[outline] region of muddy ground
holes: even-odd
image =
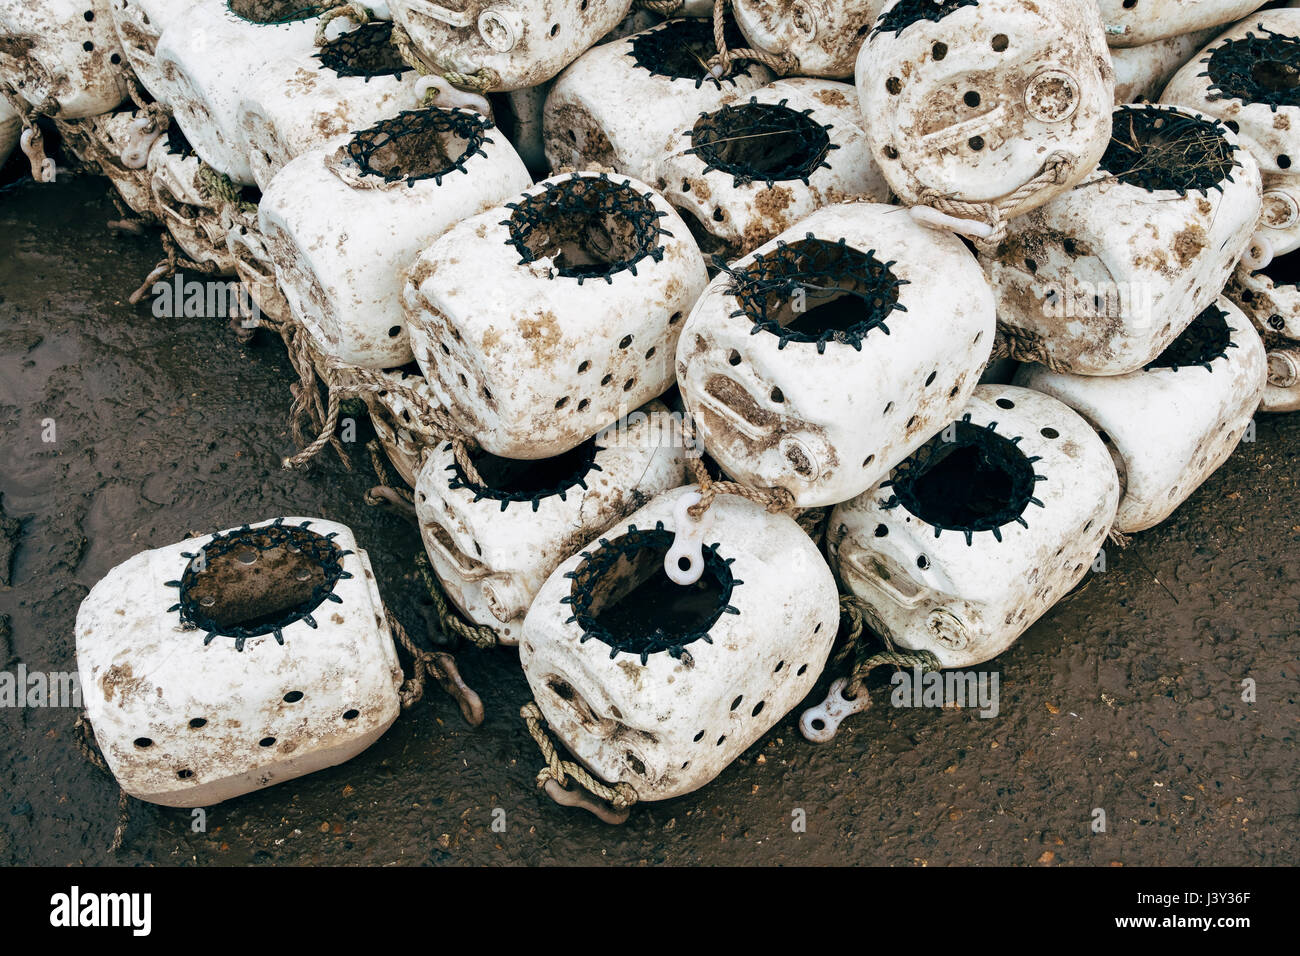
[[[463,673],[488,706],[485,726],[469,731],[450,699],[435,690],[368,751],[348,764],[208,809],[206,833],[192,832],[190,812],[132,803],[125,846],[110,855],[118,788],[78,753],[70,709],[0,709],[0,862],[26,864],[587,864],[1279,864],[1297,861],[1297,630],[1300,626],[1300,416],[1259,417],[1257,433],[1170,521],[1108,556],[1107,568],[991,665],[1001,676],[1001,713],[986,721],[975,710],[891,709],[885,675],[873,678],[876,704],[822,748],[804,742],[790,715],[708,787],[688,797],[638,808],[621,829],[551,804],[533,787],[539,756],[516,714],[529,695],[513,650],[461,652]],[[278,463],[292,449],[286,423],[290,369],[277,338],[241,347],[222,321],[159,318],[125,299],[160,257],[157,237],[113,238],[104,225],[116,216],[103,180],[80,176],[52,186],[23,185],[0,191],[0,485],[5,513],[18,521],[10,587],[1,586],[0,670],[75,671],[73,623],[79,602],[107,569],[142,550],[200,533],[287,513],[318,515],[350,524],[373,560],[386,599],[409,628],[421,619],[412,561],[420,540],[406,520],[366,505],[361,497],[373,480],[358,443],[351,474],[330,456],[309,473],[286,473]],[[1090,832],[1096,807],[1106,811],[1106,832]],[[1242,701],[1243,678],[1256,681],[1257,701]],[[505,833],[492,830],[495,808],[505,809]],[[806,811],[806,833],[792,829],[796,809]],[[56,442],[42,442],[48,418],[56,424]]]

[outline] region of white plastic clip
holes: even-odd
[[[828,742],[834,738],[841,723],[848,717],[865,710],[870,706],[870,698],[864,688],[856,698],[846,698],[843,693],[847,683],[847,678],[839,678],[832,683],[828,696],[822,704],[805,710],[800,718],[799,727],[804,737],[811,742],[820,744]]]
[[[470,109],[490,118],[492,114],[489,101],[483,95],[460,90],[452,85],[444,78],[434,75],[427,75],[422,77],[415,83],[413,88],[418,106],[425,107],[430,105],[448,108],[460,107]],[[435,93],[431,103],[426,103],[426,97],[431,90]]]
[[[928,206],[916,205],[909,210],[913,218],[920,224],[931,228],[949,231],[975,239],[989,239],[994,233],[994,228],[987,223],[952,216]]]
[[[120,155],[123,165],[129,169],[143,169],[147,164],[148,154],[153,144],[162,134],[161,130],[150,130],[155,124],[150,117],[139,117],[131,123],[129,137]]]
[[[56,182],[57,168],[54,159],[45,156],[43,148],[43,137],[35,127],[27,127],[22,133],[20,139],[20,147],[31,163],[33,179],[39,183],[52,183]]]
[[[1256,272],[1265,268],[1274,260],[1274,249],[1270,240],[1259,232],[1253,236],[1250,244],[1240,260],[1241,264],[1251,271]]]
[[[675,583],[682,586],[694,585],[702,577],[704,566],[703,548],[704,538],[712,524],[710,512],[697,520],[690,515],[688,509],[701,500],[701,494],[693,485],[691,490],[686,491],[678,500],[674,508],[675,539],[664,560],[664,572]]]

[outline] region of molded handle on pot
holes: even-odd
[[[993,227],[986,223],[952,216],[928,206],[918,205],[910,208],[911,215],[917,222],[928,227],[950,231],[972,238],[987,239],[993,235]]]
[[[708,512],[698,520],[690,515],[688,509],[701,500],[700,492],[693,487],[683,493],[674,506],[675,539],[664,560],[664,572],[674,583],[684,586],[692,585],[699,581],[704,571],[703,539],[712,523]]]
[[[120,158],[124,166],[129,169],[143,169],[147,164],[148,153],[153,144],[162,134],[161,130],[150,131],[154,125],[153,120],[147,117],[141,117],[130,123],[130,134],[120,154]]]

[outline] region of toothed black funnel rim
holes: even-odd
[[[339,77],[359,77],[368,79],[384,76],[398,77],[411,70],[391,41],[393,22],[378,20],[361,26],[325,43],[315,56],[325,68],[331,70]]]
[[[791,342],[815,344],[820,355],[830,342],[848,345],[861,352],[863,342],[874,329],[890,335],[886,320],[893,314],[908,311],[899,300],[901,287],[909,281],[898,278],[892,269],[893,261],[881,262],[870,249],[865,253],[849,245],[845,239],[827,240],[808,233],[805,238],[791,242],[779,241],[776,250],[756,255],[749,264],[737,269],[724,268],[731,280],[727,290],[742,307],[731,315],[753,320],[752,334],[766,332],[780,338],[779,348],[783,349]],[[862,318],[843,328],[799,329],[798,313],[782,322],[777,316],[782,307],[803,299],[805,314],[836,299],[852,297],[861,302]]]
[[[468,175],[467,163],[476,155],[487,156],[481,146],[494,142],[486,134],[494,128],[491,121],[481,114],[470,110],[431,108],[401,112],[353,135],[344,148],[346,154],[366,175],[375,176],[389,183],[404,181],[412,188],[416,182],[432,179],[440,186],[444,177],[458,170]],[[410,155],[405,162],[395,162],[383,167],[378,165],[395,144],[405,146]],[[463,141],[456,156],[452,156],[443,138],[446,133]],[[439,163],[427,162],[434,142],[444,151]]]
[[[659,224],[666,212],[655,208],[652,192],[640,193],[626,182],[613,181],[604,172],[598,176],[573,176],[547,184],[543,190],[506,204],[512,215],[500,223],[508,228],[507,241],[520,253],[520,266],[550,256],[553,262],[548,278],[575,278],[580,286],[586,279],[598,278],[612,284],[614,276],[625,271],[636,277],[638,263],[648,258],[661,262],[665,253],[660,239],[674,235]],[[566,241],[586,248],[596,231],[603,232],[611,247],[597,262],[570,261],[561,248]]]
[[[247,0],[241,3],[237,0],[227,0],[227,7],[235,16],[247,22],[262,25],[276,25],[297,22],[318,16],[336,3],[319,3],[294,5],[290,0]],[[270,8],[264,13],[258,12],[266,8]]]
[[[283,629],[300,620],[314,629],[318,626],[312,614],[325,600],[342,604],[342,599],[333,592],[338,582],[353,577],[342,566],[343,559],[354,552],[340,548],[332,540],[339,532],[322,535],[309,529],[310,521],[288,526],[281,517],[271,524],[253,528],[246,525],[228,532],[215,534],[198,552],[181,552],[187,563],[180,579],[165,582],[165,586],[178,588],[180,600],[168,610],[178,612],[182,628],[206,631],[203,644],[208,645],[217,637],[231,637],[237,651],[242,651],[247,639],[272,634],[280,645],[284,644]],[[249,551],[265,553],[276,549],[283,549],[300,553],[321,572],[321,578],[312,588],[308,596],[290,608],[257,618],[249,624],[223,626],[204,609],[194,592],[212,568],[213,562],[227,555]]]
[[[1123,106],[1114,112],[1111,141],[1100,163],[1100,169],[1122,182],[1151,192],[1171,191],[1185,197],[1190,190],[1207,194],[1212,188],[1222,192],[1224,182],[1233,182],[1232,171],[1238,164],[1233,155],[1238,147],[1226,139],[1226,128],[1220,122],[1168,108]]]
[[[749,75],[749,63],[740,64],[732,76],[717,78],[707,68],[707,61],[715,52],[711,22],[695,18],[669,20],[659,28],[645,31],[630,38],[628,54],[639,67],[654,75],[691,81],[698,90],[706,81],[719,88],[724,84],[735,85],[734,75]],[[734,21],[727,18],[724,35],[730,50],[748,45]]]
[[[666,652],[672,659],[694,662],[687,647],[698,641],[713,644],[709,632],[723,614],[740,614],[730,603],[734,588],[744,583],[734,577],[730,567],[734,560],[720,556],[718,543],[703,546],[704,566],[700,581],[690,587],[672,584],[659,563],[651,573],[661,575],[667,586],[676,589],[716,589],[715,607],[691,626],[684,626],[684,622],[668,620],[668,628],[656,627],[653,621],[637,618],[644,627],[613,634],[600,620],[602,607],[597,604],[598,586],[605,575],[617,570],[627,573],[633,570],[630,559],[648,549],[654,549],[658,563],[672,545],[676,536],[659,521],[654,529],[644,530],[630,524],[626,533],[612,540],[601,538],[595,550],[582,552],[583,560],[575,570],[564,575],[572,582],[569,594],[559,601],[573,611],[566,623],[577,623],[582,631],[581,644],[594,639],[610,648],[610,659],[615,659],[620,652],[629,654],[645,665],[651,656]]]
[[[1220,358],[1226,359],[1228,349],[1239,347],[1231,340],[1235,330],[1227,323],[1228,313],[1213,303],[1200,313],[1158,357],[1146,366],[1144,370],[1167,369],[1175,371],[1184,368],[1201,367],[1213,373],[1213,363]]]
[[[1271,31],[1258,24],[1263,36],[1248,31],[1245,37],[1226,41],[1215,47],[1203,61],[1208,69],[1199,75],[1210,78],[1210,99],[1237,99],[1245,103],[1267,104],[1274,113],[1281,106],[1300,107],[1300,38]],[[1275,82],[1265,81],[1267,76]]]
[[[894,5],[880,15],[872,35],[873,40],[877,34],[888,32],[899,35],[909,26],[923,20],[938,22],[961,8],[978,5],[978,0],[899,0]]]
[[[969,546],[975,533],[991,532],[997,541],[1002,542],[1001,528],[1013,522],[1029,527],[1024,515],[1029,506],[1045,507],[1035,495],[1036,484],[1047,479],[1034,471],[1038,456],[1027,456],[1018,446],[1022,438],[1008,438],[996,432],[996,421],[984,426],[974,425],[969,413],[929,441],[894,470],[891,480],[882,483],[894,492],[882,505],[887,511],[900,507],[934,528],[936,539],[946,530],[963,534]],[[935,483],[936,470],[947,462],[951,468],[954,454],[962,456],[955,460],[969,476],[955,495],[951,474],[947,483]],[[973,500],[976,493],[984,494],[982,501]]]
[[[761,103],[752,97],[748,103],[726,106],[701,116],[692,128],[691,146],[685,153],[698,156],[705,164],[705,172],[715,169],[731,175],[737,187],[758,181],[770,186],[778,182],[799,181],[809,184],[811,176],[820,168],[831,168],[826,156],[839,146],[830,142],[829,127],[816,122],[810,109],[798,111],[788,106],[784,98],[778,103]]]
[[[553,473],[557,468],[568,472],[558,481],[533,490],[497,487],[487,483],[470,482],[457,460],[453,460],[445,469],[452,474],[447,484],[450,489],[466,489],[473,493],[475,502],[486,499],[500,502],[501,511],[506,511],[510,505],[520,503],[529,504],[535,513],[545,499],[556,497],[566,501],[569,492],[575,487],[588,490],[587,479],[592,473],[604,470],[595,460],[600,449],[594,437],[562,455],[541,461],[517,462],[494,458],[508,466],[546,467]],[[478,451],[469,454],[478,468],[488,456],[486,452]],[[444,450],[449,450],[451,446],[444,446]]]

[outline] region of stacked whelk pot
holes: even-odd
[[[704,785],[804,699],[825,668],[843,620],[845,673],[800,723],[819,742],[866,702],[865,675],[880,662],[963,668],[991,660],[1083,579],[1102,545],[1162,522],[1229,456],[1258,411],[1300,408],[1300,198],[1290,157],[1300,157],[1300,10],[1255,12],[1262,2],[907,0],[826,2],[573,0],[304,4],[297,0],[54,0],[33,13],[17,0],[0,0],[0,152],[21,146],[40,182],[58,179],[41,132],[56,127],[70,153],[107,175],[133,215],[167,229],[167,255],[143,287],[177,269],[240,277],[260,312],[237,325],[279,332],[299,374],[292,411],[300,468],[334,440],[342,401],[362,398],[401,487],[377,488],[418,522],[444,627],[481,645],[515,645],[534,698],[521,713],[548,762],[538,779],[552,797],[617,821],[635,801],[676,797]],[[77,622],[79,662],[106,763],[129,794],[174,806],[219,800],[348,759],[379,737],[432,674],[457,693],[471,723],[482,711],[447,657],[422,651],[385,610],[366,557],[342,525],[281,517],[136,555],[88,595]],[[148,694],[113,694],[120,677],[174,629],[202,632]],[[403,682],[393,640],[415,656],[417,677]],[[338,653],[360,662],[343,684],[328,667]],[[221,688],[251,687],[233,706]]]

